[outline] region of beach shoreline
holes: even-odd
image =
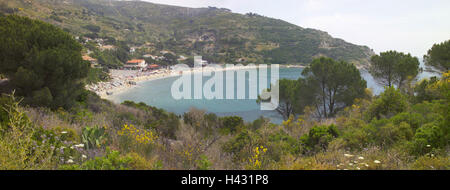
[[[150,81],[163,79],[168,78],[181,76],[182,74],[169,69],[158,69],[160,70],[141,72],[143,71],[129,70],[110,70],[110,74],[111,80],[106,82],[100,82],[96,84],[88,85],[85,87],[89,90],[92,91],[98,95],[103,99],[112,100],[114,95],[116,95],[131,89],[139,87],[139,84]],[[224,65],[220,65],[220,68],[216,67],[208,67],[192,68],[188,71],[182,71],[185,72],[189,72],[193,74],[206,71],[216,71],[222,72],[232,70],[237,70],[252,69],[259,68],[259,65],[247,66],[242,66],[224,67]],[[301,67],[297,65],[292,66],[286,65],[280,65],[280,67]]]

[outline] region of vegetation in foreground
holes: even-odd
[[[249,169],[263,170],[267,169],[346,170],[401,169],[450,169],[449,145],[450,115],[449,111],[450,87],[450,73],[445,66],[449,62],[444,53],[435,53],[434,49],[448,47],[449,41],[434,46],[427,56],[427,64],[441,69],[442,77],[423,80],[415,83],[410,80],[396,80],[379,95],[375,96],[366,88],[365,81],[360,78],[359,72],[353,65],[326,58],[315,59],[303,73],[304,78],[294,81],[281,81],[279,85],[293,85],[281,94],[281,100],[285,108],[279,112],[286,114],[286,120],[280,125],[275,125],[262,118],[246,124],[240,117],[220,117],[195,108],[181,116],[141,103],[125,102],[120,105],[113,104],[79,87],[73,92],[83,92],[78,95],[65,97],[70,105],[60,104],[54,99],[35,98],[34,91],[21,90],[17,84],[28,84],[15,75],[22,69],[14,64],[23,64],[23,68],[34,66],[38,69],[46,68],[46,64],[31,64],[36,57],[31,55],[43,55],[49,63],[66,63],[57,62],[60,58],[73,53],[75,68],[84,68],[84,62],[76,62],[81,55],[68,50],[59,54],[50,54],[54,46],[36,46],[32,40],[25,40],[26,47],[35,46],[32,50],[25,49],[24,56],[14,56],[15,62],[6,61],[14,55],[14,47],[20,47],[20,43],[11,43],[10,47],[1,47],[0,69],[8,84],[3,90],[11,90],[0,97],[0,169],[66,169],[81,170],[150,169]],[[382,64],[395,64],[390,67],[375,67],[380,62],[374,61],[372,70],[382,74],[377,77],[380,81],[390,75],[397,77],[401,72],[396,74],[376,69],[383,68],[396,68],[399,62],[391,62],[390,59],[403,58],[413,73],[405,78],[414,77],[415,61],[402,54],[392,53],[393,56],[378,55],[388,60]],[[11,22],[28,23],[37,28],[44,27],[57,36],[64,36],[64,32],[41,22],[32,22],[24,18],[9,17],[1,18],[0,22]],[[31,88],[39,91],[43,88],[53,96],[65,91],[65,83],[53,83],[44,81]],[[6,42],[18,36],[4,34],[9,27],[0,27],[0,42]],[[27,75],[43,77],[37,72],[30,70]],[[311,89],[305,94],[298,94],[298,89]],[[50,70],[49,77],[57,73]],[[69,40],[63,45],[69,45],[73,42]],[[17,35],[27,32],[18,30]],[[48,43],[56,42],[49,38]]]

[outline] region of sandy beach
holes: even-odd
[[[110,70],[110,74],[111,80],[106,82],[100,82],[96,84],[88,85],[87,84],[86,88],[94,92],[102,98],[105,99],[110,99],[111,95],[117,94],[136,87],[139,87],[139,83],[149,81],[179,76],[183,73],[178,72],[168,69],[158,69],[160,70],[148,71],[143,72],[136,70]],[[220,65],[220,68],[216,67],[190,68],[190,71],[182,71],[185,72],[190,72],[193,74],[205,71],[223,71],[232,70],[253,69],[258,68],[258,65],[250,66],[236,66],[229,68]]]

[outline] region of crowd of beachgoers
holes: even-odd
[[[103,98],[107,98],[106,97],[124,90],[136,87],[138,82],[159,79],[164,78],[170,76],[172,72],[168,69],[161,69],[157,70],[148,71],[132,70],[110,70],[109,74],[111,79],[108,81],[95,84],[88,85],[86,88],[94,92]]]

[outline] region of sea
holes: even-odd
[[[177,76],[142,82],[138,82],[137,87],[119,93],[113,94],[107,98],[114,102],[119,103],[128,100],[136,102],[143,102],[149,105],[160,108],[178,115],[182,115],[186,112],[193,108],[203,110],[209,113],[213,113],[219,116],[240,116],[247,122],[254,121],[262,116],[269,119],[273,123],[279,124],[283,121],[283,117],[276,111],[262,111],[260,106],[255,99],[249,99],[249,94],[248,90],[251,89],[251,85],[255,85],[255,83],[249,83],[250,78],[248,73],[246,76],[246,99],[213,99],[209,100],[205,98],[201,99],[177,99],[173,97],[171,91],[173,83],[180,78]],[[302,68],[296,67],[279,67],[279,79],[290,79],[295,80],[301,77]],[[385,89],[376,82],[370,74],[366,70],[361,70],[361,75],[367,82],[367,86],[371,89],[374,94],[379,94]],[[227,83],[234,82],[235,94],[237,90],[237,77],[236,76],[228,78],[224,77],[224,88]],[[418,77],[419,79],[433,77],[439,74],[427,71],[423,71]],[[258,73],[262,76],[267,77],[270,82],[270,68],[266,73]],[[203,76],[203,84],[214,76],[214,73],[210,76]],[[192,95],[195,87],[192,83]],[[266,88],[258,85],[258,89]],[[196,73],[195,75],[201,75],[201,73]],[[423,62],[420,67],[424,67]]]

